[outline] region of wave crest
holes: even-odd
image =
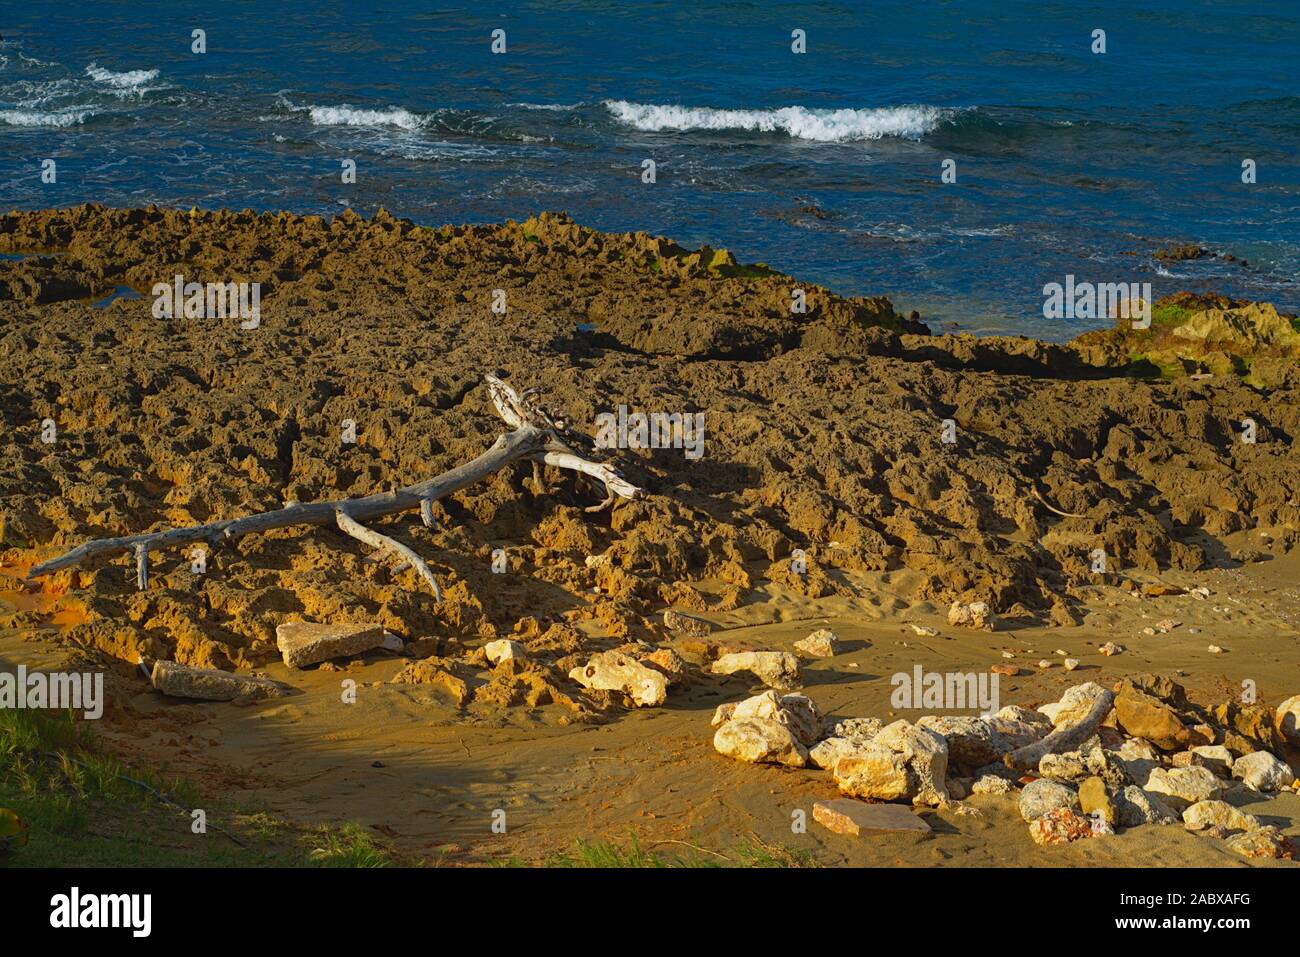
[[[793,138],[821,142],[850,142],[895,137],[919,139],[932,131],[957,111],[922,105],[858,109],[816,109],[794,106],[769,110],[729,109],[636,103],[619,100],[606,100],[604,106],[618,122],[645,131],[739,130],[755,132],[782,132]]]
[[[12,126],[65,128],[70,126],[83,124],[85,120],[94,115],[94,111],[87,108],[68,108],[52,111],[26,110],[13,109],[9,110],[0,110],[0,123]]]
[[[391,126],[409,130],[421,129],[425,124],[424,118],[401,107],[394,107],[384,110],[357,108],[344,105],[336,107],[309,106],[305,108],[313,124],[323,126]]]

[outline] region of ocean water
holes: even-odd
[[[498,221],[558,209],[595,228],[660,232],[688,245],[706,243],[849,294],[885,294],[937,327],[1066,338],[1097,321],[1044,319],[1042,286],[1053,281],[1150,282],[1155,296],[1182,289],[1218,291],[1300,308],[1300,5],[1268,2],[945,2],[799,3],[541,2],[489,4],[230,2],[4,3],[0,11],[0,206],[35,208],[84,202],[371,213],[379,207],[426,224]],[[1172,242],[1194,242],[1235,258],[1161,263],[1151,253]],[[206,30],[207,53],[191,52],[192,30]],[[57,162],[57,183],[42,183],[41,161]],[[356,161],[356,184],[340,181],[345,158]],[[807,53],[791,52],[794,29],[806,31]],[[506,53],[491,53],[491,33],[505,30]],[[1091,52],[1095,29],[1105,30],[1107,53]],[[941,182],[943,161],[955,161],[956,183]],[[656,183],[641,182],[645,159],[656,162]],[[1241,182],[1245,159],[1256,162],[1256,183]]]

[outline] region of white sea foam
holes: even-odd
[[[97,83],[107,86],[114,92],[122,94],[142,94],[148,91],[147,85],[158,79],[160,74],[158,69],[115,72],[97,66],[92,62],[85,70],[87,76]]]
[[[63,128],[84,123],[87,118],[94,115],[94,111],[84,107],[71,107],[63,109],[48,111],[14,109],[10,110],[0,110],[0,123],[12,126],[31,127],[48,127]]]
[[[509,103],[505,105],[514,108],[552,112],[568,112],[576,109],[582,104],[541,104],[525,102],[519,102],[515,103]]]
[[[918,139],[935,129],[952,111],[930,106],[904,106],[867,109],[817,109],[795,106],[769,110],[725,109],[636,103],[610,100],[604,104],[616,121],[643,131],[739,130],[758,132],[782,132],[793,138],[821,142],[849,142],[894,137]]]
[[[356,108],[345,105],[335,107],[310,106],[306,108],[313,124],[324,126],[358,126],[362,127],[391,126],[409,130],[418,130],[426,123],[422,117],[403,108],[394,107],[384,110]]]

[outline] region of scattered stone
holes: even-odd
[[[161,659],[154,662],[150,678],[152,687],[169,696],[212,701],[230,701],[240,698],[255,700],[286,696],[296,693],[294,689],[270,679],[230,673],[217,670],[195,668]]]
[[[712,626],[707,621],[677,612],[671,609],[665,609],[663,616],[664,627],[670,631],[697,638],[703,638],[709,636],[712,631]]]
[[[593,655],[586,666],[575,668],[569,672],[569,677],[587,689],[621,692],[629,696],[638,707],[662,705],[667,696],[667,678],[660,672],[646,666],[628,656],[616,651],[608,651]]]
[[[1081,816],[1068,807],[1058,807],[1029,823],[1029,832],[1032,840],[1039,846],[1059,845],[1095,836],[1092,821],[1088,818]]]
[[[1077,793],[1071,788],[1063,784],[1045,779],[1037,779],[1026,785],[1021,792],[1018,805],[1022,818],[1028,822],[1037,820],[1057,808],[1079,809],[1079,799]]]
[[[1178,820],[1176,814],[1158,797],[1135,785],[1130,785],[1121,789],[1115,796],[1115,801],[1118,823],[1125,828],[1147,824],[1172,824]]]
[[[758,651],[732,653],[721,656],[713,664],[711,669],[714,674],[728,675],[740,671],[751,672],[769,687],[787,691],[799,687],[801,680],[798,658],[790,652]]]
[[[938,630],[928,626],[912,624],[910,626],[916,635],[924,637],[933,637],[939,634]]]
[[[809,762],[816,767],[833,772],[838,761],[843,757],[857,753],[862,750],[862,743],[856,742],[847,738],[837,737],[828,737],[809,749]]]
[[[944,737],[929,729],[914,725],[904,720],[899,720],[885,727],[872,741],[872,745],[885,747],[902,754],[907,761],[908,770],[917,783],[912,795],[914,803],[941,806],[949,802],[946,785],[948,759],[948,746]]]
[[[861,746],[855,753],[841,757],[833,767],[833,776],[839,791],[854,797],[888,801],[910,798],[916,791],[915,776],[909,773],[907,760],[902,754],[872,743]]]
[[[484,651],[489,662],[494,666],[505,660],[524,660],[527,655],[525,647],[520,643],[507,639],[501,639],[487,643],[484,647]]]
[[[1278,791],[1291,785],[1295,780],[1295,776],[1290,767],[1265,750],[1245,755],[1236,759],[1231,768],[1231,773],[1234,778],[1242,780],[1247,786],[1257,791],[1268,792]]]
[[[1191,805],[1184,810],[1182,816],[1185,827],[1189,830],[1199,830],[1213,826],[1220,827],[1227,831],[1247,831],[1260,827],[1261,823],[1256,817],[1242,812],[1226,802],[1219,800],[1204,800]]]
[[[754,718],[775,721],[789,728],[797,740],[807,748],[822,739],[824,718],[810,697],[800,694],[779,695],[776,691],[770,690],[740,702],[734,706],[727,720]]]
[[[1113,642],[1107,642],[1098,649],[1102,655],[1108,657],[1118,655],[1124,650],[1123,646],[1117,644]]]
[[[1093,818],[1098,818],[1113,827],[1118,821],[1118,812],[1108,793],[1106,783],[1100,776],[1093,776],[1086,779],[1080,786],[1078,793],[1079,806],[1082,812]]]
[[[664,675],[670,686],[688,679],[689,674],[685,660],[671,648],[662,647],[643,655],[638,659],[644,664],[658,671]]]
[[[866,718],[851,718],[838,722],[833,729],[834,736],[851,740],[856,743],[866,743],[878,735],[883,728],[883,723],[880,718],[870,717]]]
[[[1072,781],[1083,777],[1088,773],[1082,755],[1078,752],[1071,752],[1062,754],[1046,754],[1040,760],[1038,768],[1039,775],[1043,778],[1060,781]]]
[[[1194,763],[1199,764],[1206,767],[1216,774],[1222,777],[1230,776],[1233,763],[1233,757],[1226,747],[1219,745],[1200,745],[1192,748],[1190,752],[1194,757]],[[1174,755],[1175,763],[1181,755]]]
[[[1175,809],[1180,811],[1189,805],[1220,797],[1223,792],[1223,785],[1211,771],[1204,767],[1169,768],[1156,768],[1152,770],[1145,784],[1145,790],[1160,795],[1162,800]]]
[[[1277,730],[1274,711],[1262,705],[1238,705],[1234,702],[1225,702],[1210,709],[1210,717],[1216,725],[1224,729],[1222,743],[1235,755],[1243,755],[1262,750],[1278,754],[1284,753],[1285,740]]]
[[[947,620],[950,625],[981,629],[992,631],[997,628],[997,619],[988,604],[984,602],[976,602],[965,604],[954,600],[948,611]]]
[[[1151,770],[1161,765],[1158,751],[1143,739],[1129,738],[1121,746],[1116,753],[1117,759],[1121,764],[1131,780],[1140,785],[1145,785]]]
[[[1160,583],[1147,583],[1142,586],[1141,591],[1145,597],[1161,597],[1181,595],[1186,593],[1186,590],[1177,586]]]
[[[1249,858],[1268,858],[1292,860],[1296,853],[1296,848],[1292,841],[1278,828],[1273,826],[1266,826],[1241,833],[1227,839],[1226,844],[1233,851]]]
[[[1038,663],[1039,669],[1043,670],[1050,669],[1055,663],[1049,659],[1041,659]]]
[[[1292,746],[1300,748],[1300,695],[1295,695],[1282,702],[1275,711],[1275,723],[1278,731]]]
[[[945,715],[947,716],[924,716],[917,721],[917,725],[929,729],[947,740],[949,763],[965,767],[978,767],[995,760],[1003,753],[994,745],[992,728],[985,720],[975,717]]]
[[[1115,702],[1115,715],[1119,727],[1129,735],[1147,740],[1158,748],[1167,751],[1178,751],[1188,746],[1191,735],[1174,708],[1155,696],[1147,693],[1128,683],[1121,683]]]
[[[989,670],[992,673],[1004,676],[1013,677],[1019,675],[1020,669],[1017,665],[999,663],[991,666]]]
[[[1078,668],[1080,664],[1079,659],[1067,658],[1063,662],[1063,666],[1066,671],[1072,671]]]
[[[1014,790],[1012,784],[1006,778],[990,774],[985,774],[976,779],[970,788],[973,794],[1006,794]]]
[[[1221,647],[1213,644],[1208,646],[1207,651],[1212,654],[1221,654],[1223,650]]]
[[[277,646],[287,667],[303,668],[326,660],[354,655],[381,647],[384,642],[384,628],[378,624],[326,624],[303,622],[281,623],[277,628]]]
[[[1277,726],[1279,734],[1291,744],[1292,748],[1300,748],[1300,694],[1294,694],[1282,702],[1274,716],[1274,722]]]
[[[716,732],[713,741],[715,749],[720,753],[738,760],[753,763],[772,763],[795,767],[806,766],[808,755],[806,749],[795,737],[789,728],[775,720],[760,718],[743,718],[726,721]]]
[[[811,657],[832,657],[839,654],[841,650],[841,644],[834,632],[828,629],[818,629],[803,639],[794,643],[795,649]]]
[[[1038,710],[1049,718],[1056,729],[1076,724],[1087,717],[1098,697],[1107,691],[1095,682],[1087,682],[1072,687],[1065,692],[1059,702],[1043,705]]]
[[[813,819],[835,833],[857,836],[888,833],[905,833],[928,834],[932,831],[930,826],[909,809],[896,804],[870,804],[846,798],[814,802]]]
[[[1183,622],[1172,619],[1163,619],[1155,624],[1155,628],[1161,633],[1167,633],[1181,626]]]

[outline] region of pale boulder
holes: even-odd
[[[772,719],[756,718],[741,718],[725,722],[716,732],[713,741],[715,749],[720,753],[738,760],[751,763],[772,763],[795,767],[806,766],[808,756],[805,748],[794,736],[788,727]]]
[[[1275,711],[1276,727],[1285,739],[1294,747],[1300,748],[1300,695],[1295,695],[1282,702]]]
[[[755,652],[740,652],[723,655],[714,662],[711,669],[714,674],[727,675],[746,670],[753,674],[767,686],[781,690],[789,690],[799,687],[801,680],[798,657],[788,652],[759,651]]]
[[[1257,791],[1270,792],[1281,790],[1291,785],[1295,780],[1295,775],[1289,766],[1267,751],[1258,751],[1237,758],[1232,766],[1232,776]]]
[[[507,639],[501,639],[487,643],[484,647],[484,652],[489,662],[494,666],[505,660],[523,660],[526,656],[526,650],[523,645],[515,641]]]
[[[1214,826],[1221,827],[1229,831],[1246,831],[1258,828],[1261,824],[1258,818],[1240,811],[1231,805],[1221,800],[1204,800],[1188,806],[1181,814],[1185,827],[1190,830],[1198,830]]]
[[[1162,801],[1177,810],[1185,809],[1189,805],[1220,797],[1224,789],[1222,782],[1207,768],[1195,766],[1186,768],[1153,768],[1144,787],[1146,791],[1159,795]]]
[[[662,705],[667,696],[667,679],[661,672],[647,667],[634,659],[619,652],[609,651],[593,655],[586,666],[573,669],[568,676],[584,687],[594,690],[618,691],[627,695],[640,707]]]
[[[813,632],[805,638],[794,643],[794,648],[798,651],[811,657],[832,657],[839,654],[841,650],[841,642],[832,630],[823,628]]]

